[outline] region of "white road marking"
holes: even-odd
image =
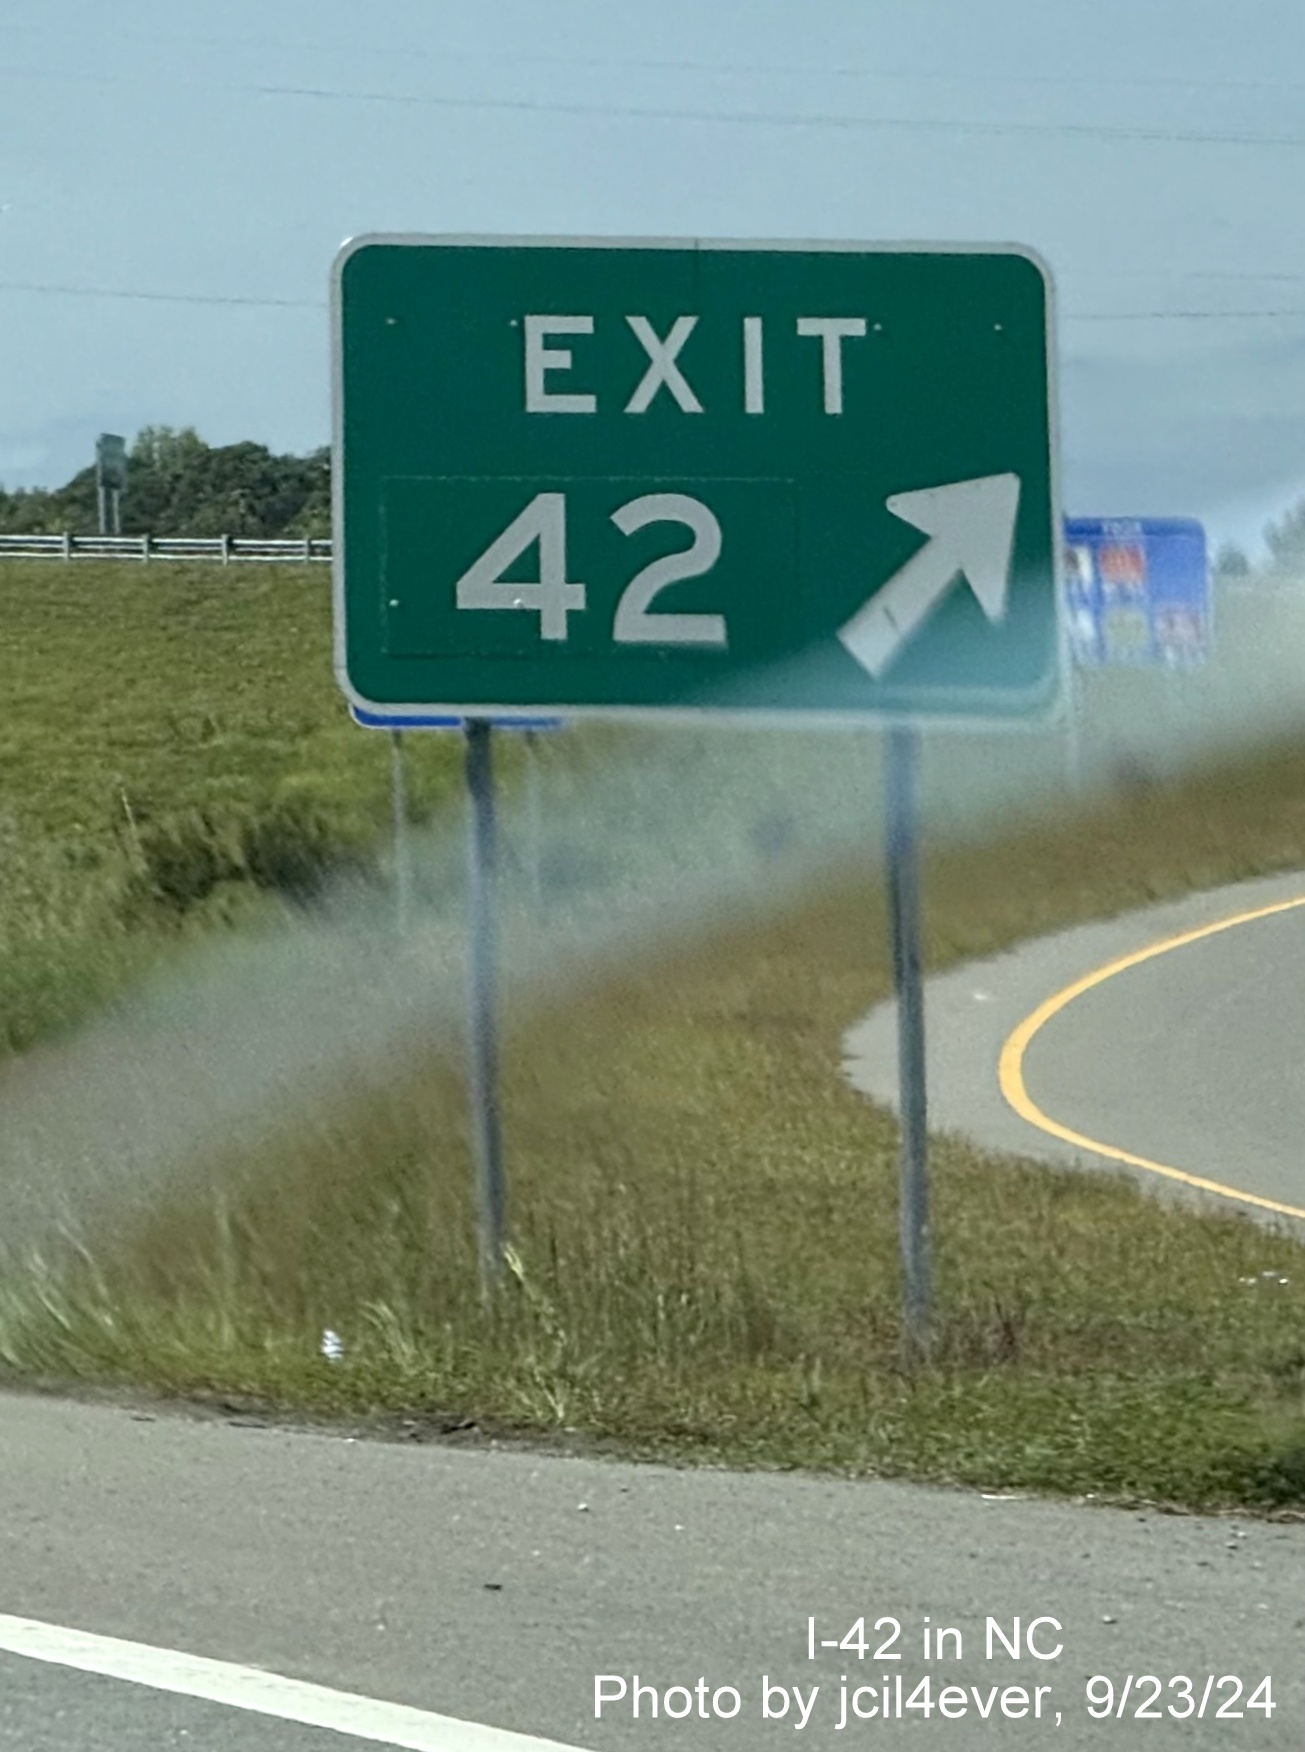
[[[560,1743],[300,1681],[253,1668],[0,1613],[0,1651],[308,1726],[323,1728],[361,1740],[418,1752],[576,1752]]]

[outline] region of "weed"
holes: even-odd
[[[1265,1508],[1305,1502],[1305,1423],[1298,1335],[1305,1329],[1305,1254],[1290,1235],[1153,1200],[1120,1176],[1061,1173],[940,1138],[932,1151],[938,1339],[932,1367],[908,1376],[900,1365],[895,1122],[849,1090],[838,1073],[842,1030],[890,987],[882,893],[856,870],[833,877],[784,910],[683,933],[673,951],[508,1016],[503,1055],[512,1245],[504,1294],[487,1310],[478,1296],[470,1159],[461,1073],[444,1052],[414,1052],[385,1087],[344,1088],[244,1157],[217,1155],[95,1245],[13,1262],[0,1282],[0,1363],[13,1374],[137,1381],[174,1394],[222,1393],[332,1412],[391,1411],[586,1434],[636,1453],[961,1480],[975,1484]],[[0,1021],[19,1045],[117,988],[185,917],[205,919],[229,886],[305,900],[384,823],[385,748],[347,726],[329,674],[325,583],[295,575],[242,582],[150,568],[149,580],[0,569],[0,597],[22,635],[1,767],[12,805],[13,880],[0,901]],[[1290,741],[1178,783],[1158,772],[1089,810],[1008,822],[990,841],[938,848],[924,871],[929,960],[938,967],[1041,931],[1210,883],[1305,865],[1305,764]],[[420,809],[457,782],[453,750],[429,746]],[[1289,1280],[1264,1297],[1237,1288],[1268,1269]],[[134,880],[155,898],[130,920],[122,899]],[[577,738],[577,769],[618,744]],[[602,874],[578,861],[558,878],[585,889]],[[87,683],[88,619],[100,643],[98,685]],[[758,853],[772,863],[788,841],[767,826]],[[336,1364],[319,1353],[326,1327],[344,1341]],[[181,748],[159,732],[166,699]]]

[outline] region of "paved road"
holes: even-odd
[[[1151,1515],[896,1485],[675,1470],[502,1451],[373,1443],[161,1415],[149,1422],[122,1409],[11,1395],[0,1399],[0,1494],[5,1504],[0,1612],[215,1658],[586,1748],[784,1744],[794,1722],[760,1720],[760,1682],[820,1689],[801,1743],[838,1747],[838,1680],[920,1679],[924,1621],[964,1632],[964,1659],[932,1663],[935,1685],[1048,1687],[1042,1722],[994,1717],[850,1725],[941,1752],[1047,1743],[1067,1751],[1136,1744],[1299,1752],[1305,1721],[1305,1526]],[[171,1744],[313,1752],[343,1739],[0,1654],[0,1745],[102,1752]],[[1273,1674],[1277,1709],[1271,1721],[1091,1722],[1084,1709],[1086,1679],[1127,1673],[1193,1677]],[[736,1722],[632,1720],[627,1706],[593,1719],[593,1679],[598,1672],[665,1686],[736,1686],[744,1704]],[[899,1619],[905,1658],[895,1665],[832,1650],[808,1660],[808,1615],[816,1615],[819,1641],[841,1634],[859,1617]],[[986,1615],[1050,1618],[1037,1646],[1065,1645],[1057,1660],[983,1658]]]
[[[1239,1208],[1298,1228],[1305,1219],[1305,1078],[1300,1075],[1305,1027],[1305,906],[1254,919],[1139,961],[1075,996],[1034,1031],[1023,1056],[1023,1083],[1030,1102],[1067,1131],[1303,1214],[1296,1218],[1250,1203]],[[998,1085],[998,1062],[1009,1035],[1047,999],[1120,959],[1229,917],[1305,897],[1305,875],[1295,874],[1227,888],[1104,923],[1075,928],[932,979],[926,988],[931,1124],[971,1136],[985,1145],[1081,1166],[1119,1168],[1120,1161],[1039,1128],[1011,1108]],[[858,1087],[891,1105],[896,1101],[895,1007],[885,1004],[848,1033],[847,1073]],[[1154,1192],[1210,1200],[1182,1183],[1139,1168],[1139,1176]]]
[[[492,1449],[385,1444],[25,1396],[0,1396],[0,1495],[5,1503],[0,1588],[0,1747],[118,1752],[165,1745],[314,1752],[350,1742],[321,1723],[350,1719],[375,1742],[459,1752],[512,1752],[502,1736],[461,1735],[448,1718],[600,1752],[642,1742],[697,1747],[785,1742],[798,1713],[762,1720],[762,1677],[811,1701],[802,1742],[841,1747],[841,1731],[966,1752],[1048,1742],[1069,1752],[1135,1745],[1300,1752],[1305,1724],[1305,1526],[1172,1517],[890,1484],[645,1468]],[[1291,1029],[1305,961],[1305,911],[1284,913],[1143,963],[1077,999],[1028,1045],[1027,1088],[1076,1126],[1178,1157],[1217,1128],[1264,1124],[1266,1189],[1293,1194]],[[1063,936],[937,982],[931,993],[936,1118],[1000,1146],[1082,1156],[1014,1115],[995,1088],[996,1057],[1011,1028],[1051,991],[1157,938],[1301,893],[1300,878],[1260,884]],[[1205,1685],[1239,1677],[1247,1695],[1271,1674],[1275,1714],[1180,1722],[1125,1717],[1096,1722],[1086,1713],[1086,1681],[1148,1674]],[[627,1697],[594,1716],[594,1675],[655,1686],[740,1696],[735,1720],[632,1718]],[[964,1716],[840,1722],[843,1674],[866,1708],[901,1671],[907,1697],[926,1672]],[[854,1035],[858,1078],[878,1094],[892,1090],[892,1016],[877,1015]],[[873,1648],[900,1622],[900,1662],[807,1646],[812,1614],[821,1644],[865,1617]],[[46,1624],[123,1642],[87,1645],[81,1669],[29,1657]],[[1037,1646],[1050,1660],[983,1649],[989,1615],[1005,1630],[1043,1616]],[[207,1657],[181,1696],[124,1680],[124,1670],[176,1675],[176,1657],[152,1649]],[[963,1633],[963,1659],[924,1659],[923,1634],[947,1625]],[[281,1698],[282,1720],[214,1700],[251,1697],[261,1686]],[[1214,1151],[1194,1165],[1247,1180],[1216,1135]],[[1181,1684],[1161,1693],[1160,1707],[1184,1708]],[[279,1690],[269,1674],[328,1690]],[[1025,1694],[1038,1719],[1007,1716]],[[1210,1085],[1197,1104],[1189,1093],[1193,1071]]]
[[[0,1747],[7,1752],[150,1752],[172,1747],[221,1752],[339,1752],[346,1743],[333,1731],[294,1724],[73,1670],[54,1669],[40,1662],[0,1655]]]

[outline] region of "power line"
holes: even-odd
[[[1305,307],[1276,309],[1211,311],[1207,310],[1159,310],[1124,312],[1065,312],[1064,319],[1068,321],[1095,322],[1162,320],[1195,321],[1250,320],[1305,317]]]
[[[1224,280],[1236,282],[1299,284],[1305,283],[1305,274],[1243,269],[1234,270],[1153,268],[1149,269],[1123,269],[1105,270],[1092,267],[1076,277],[1106,280],[1151,280],[1162,279],[1191,280]]]
[[[326,310],[326,301],[266,297],[200,294],[83,286],[54,283],[9,281],[0,281],[0,291],[124,300],[137,300],[198,305]]]
[[[1064,73],[948,71],[931,68],[918,69],[755,62],[722,62],[651,58],[533,54],[524,52],[443,47],[420,47],[414,44],[380,46],[373,44],[317,44],[318,52],[356,58],[362,56],[400,60],[477,61],[506,66],[582,67],[587,69],[801,77],[987,85],[1053,85],[1063,90],[1066,81]],[[1122,74],[1111,68],[1110,88],[1168,88],[1197,91],[1272,91],[1287,94],[1305,91],[1305,83],[1257,78],[1203,79],[1174,74]],[[158,47],[163,40],[178,48],[241,49],[302,53],[304,44],[264,38],[173,37],[162,40],[157,33],[120,31],[115,27],[112,40],[139,40]],[[10,27],[25,34],[43,34],[40,24]]]
[[[845,115],[626,106],[519,99],[488,99],[368,92],[340,88],[297,86],[257,86],[258,94],[417,107],[600,117],[608,119],[654,120],[786,128],[825,128],[844,131],[892,130],[1014,136],[1050,135],[1099,139],[1246,147],[1305,147],[1305,134],[1225,133],[1067,122],[988,121],[893,116],[857,117]]]
[[[0,281],[0,292],[8,292],[222,307],[302,309],[323,312],[328,308],[326,300],[190,293],[38,282]],[[1267,320],[1305,318],[1305,306],[1250,310],[1154,309],[1131,311],[1065,311],[1060,314],[1066,322]]]
[[[1015,137],[1056,137],[1262,149],[1295,149],[1305,146],[1305,133],[1215,132],[1191,129],[1107,125],[1099,123],[1001,121],[899,116],[850,116],[846,114],[748,111],[677,107],[637,106],[531,99],[461,97],[444,94],[408,94],[329,87],[186,81],[192,88],[314,100],[489,113],[510,113],[786,129],[825,129],[844,132],[891,131]],[[157,88],[158,81],[137,75],[84,74],[58,70],[0,68],[0,77],[39,78],[111,85],[132,84]]]

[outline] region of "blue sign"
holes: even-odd
[[[393,730],[420,729],[463,729],[466,721],[462,716],[409,714],[387,715],[370,711],[351,703],[349,709],[354,722],[363,727]],[[555,718],[530,719],[490,719],[493,728],[539,732],[562,728],[562,720]]]
[[[1066,616],[1073,659],[1081,666],[1129,666],[1183,668],[1203,662],[1209,654],[1212,632],[1212,608],[1207,544],[1203,525],[1192,519],[1096,519],[1065,519],[1064,573]]]

